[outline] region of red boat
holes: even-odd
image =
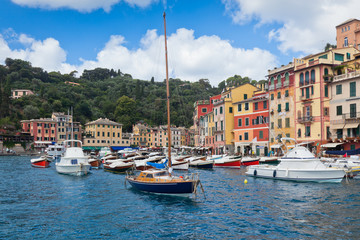
[[[240,168],[241,166],[241,156],[224,156],[224,157],[217,159],[215,159],[214,163],[214,167],[218,167],[235,168]]]
[[[243,166],[258,165],[259,165],[259,161],[260,159],[259,157],[255,157],[245,156],[247,157],[243,157],[241,160],[241,165]]]
[[[49,167],[49,165],[51,161],[46,158],[48,157],[44,156],[39,157],[41,158],[31,159],[31,165],[34,167],[41,168],[45,168]]]
[[[90,157],[88,161],[92,168],[97,169],[99,169],[101,166],[101,160],[98,159],[93,157]]]

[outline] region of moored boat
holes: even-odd
[[[125,172],[130,169],[134,166],[134,163],[132,162],[124,162],[120,160],[119,161],[113,162],[109,164],[103,164],[104,170],[116,172]]]
[[[197,168],[212,169],[214,165],[214,160],[207,160],[205,155],[205,157],[196,157],[190,158],[188,159],[189,163],[189,166],[192,167]]]
[[[260,159],[259,157],[245,156],[246,157],[242,157],[241,160],[241,165],[243,166],[258,165],[259,165],[259,161]]]
[[[45,168],[49,167],[50,162],[52,162],[46,157],[48,156],[41,156],[41,157],[33,159],[31,159],[31,165],[34,167],[41,168]]]
[[[281,162],[276,166],[272,165],[257,165],[249,166],[247,170],[246,175],[250,176],[283,180],[304,181],[327,182],[341,182],[345,174],[345,171],[341,169],[330,168],[324,165],[320,160],[321,159],[315,157],[306,147],[296,146],[285,155],[285,156],[280,159]]]
[[[88,156],[85,156],[81,146],[82,145],[81,141],[77,140],[68,140],[64,141],[65,151],[64,155],[60,158],[60,161],[56,162],[56,170],[58,173],[71,175],[80,176],[88,174],[90,171],[90,166],[91,166],[88,162]]]
[[[224,156],[224,157],[217,159],[214,160],[214,167],[218,167],[233,168],[240,168],[241,166],[241,156]]]
[[[91,168],[98,169],[101,167],[101,160],[95,157],[91,156],[88,160],[88,161],[91,166]]]

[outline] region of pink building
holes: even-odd
[[[12,90],[12,98],[17,99],[23,96],[31,95],[35,94],[30,90],[19,89],[15,90]]]

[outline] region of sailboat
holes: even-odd
[[[173,175],[172,171],[171,150],[171,140],[170,117],[170,102],[168,70],[167,51],[166,26],[166,16],[165,11],[163,15],[164,20],[164,24],[165,48],[166,72],[167,101],[167,119],[168,123],[167,127],[168,135],[168,161],[164,161],[166,163],[157,165],[158,169],[150,169],[142,171],[140,173],[138,176],[134,175],[127,175],[126,180],[130,183],[132,187],[138,190],[147,192],[163,194],[185,195],[189,195],[196,192],[197,188],[200,183],[200,181],[197,174],[193,174],[190,176],[180,177]]]

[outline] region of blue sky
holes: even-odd
[[[256,80],[265,79],[268,69],[289,63],[294,58],[321,51],[327,42],[335,44],[335,26],[350,18],[358,18],[357,11],[360,7],[359,1],[353,0],[338,1],[334,0],[296,2],[283,0],[264,1],[260,0],[121,0],[99,1],[95,0],[2,0],[0,11],[0,61],[2,65],[7,57],[18,58],[31,62],[33,66],[40,67],[48,71],[58,71],[66,73],[76,70],[80,73],[85,69],[92,69],[98,67],[114,68],[130,74],[135,78],[147,80],[154,76],[157,81],[162,81],[164,77],[163,10],[167,12],[167,27],[170,75],[185,80],[195,81],[201,78],[207,78],[215,86],[221,81],[235,74],[251,77]]]

